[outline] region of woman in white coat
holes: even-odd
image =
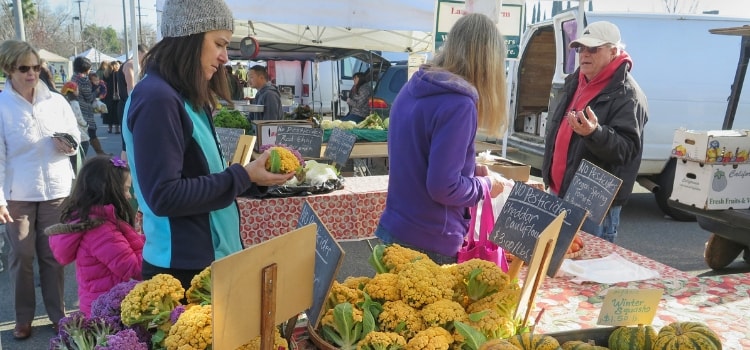
[[[0,94],[0,223],[6,226],[6,239],[10,247],[8,262],[14,301],[16,325],[13,334],[16,339],[25,339],[31,336],[31,324],[34,318],[36,306],[33,263],[35,256],[38,261],[43,301],[49,318],[55,329],[58,321],[64,316],[63,289],[63,268],[55,259],[50,249],[44,228],[60,222],[60,205],[70,192],[74,175],[68,156],[75,155],[80,136],[72,109],[62,95],[51,92],[39,78],[41,60],[37,51],[26,42],[8,40],[0,43],[0,65],[7,78],[4,89]],[[66,133],[73,136],[74,143],[66,143],[62,139],[52,137],[56,133]]]

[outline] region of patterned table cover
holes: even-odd
[[[694,321],[707,323],[722,339],[724,349],[750,349],[750,331],[747,327],[750,323],[750,274],[741,274],[705,277],[697,277],[670,267],[586,233],[581,233],[585,247],[580,259],[600,258],[616,253],[636,264],[658,271],[662,275],[658,279],[610,284],[603,284],[587,282],[580,284],[574,283],[567,277],[546,278],[537,295],[535,309],[531,314],[533,318],[544,308],[544,312],[535,330],[546,333],[603,327],[596,324],[603,301],[610,288],[655,288],[664,290],[657,312],[652,324],[657,330],[671,322],[680,321]]]
[[[347,177],[344,181],[344,188],[325,194],[302,197],[268,198],[263,199],[243,198],[238,198],[241,220],[241,236],[244,246],[248,247],[262,242],[268,239],[282,235],[295,229],[304,202],[307,201],[333,236],[340,241],[367,239],[373,237],[374,232],[385,205],[388,176],[368,176],[366,177]]]

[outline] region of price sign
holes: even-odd
[[[623,181],[615,176],[586,160],[583,160],[575,174],[573,179],[564,196],[564,200],[589,211],[590,216],[589,219],[599,224],[601,224],[615,197]]]
[[[303,157],[314,158],[320,158],[323,134],[323,130],[319,128],[300,127],[285,125],[279,125],[277,129],[275,144],[288,146],[298,151]]]
[[[656,312],[663,293],[663,289],[641,289],[619,288],[612,288],[607,292],[599,316],[597,323],[598,325],[625,326],[642,324],[647,325],[651,324]]]
[[[352,133],[347,132],[339,128],[333,128],[324,153],[324,158],[328,159],[341,166],[344,166],[349,158],[357,138],[357,136]]]
[[[297,225],[298,228],[303,227],[311,223],[315,223],[317,227],[313,291],[313,301],[312,306],[305,312],[316,328],[321,315],[323,306],[328,296],[329,290],[331,286],[345,254],[342,248],[330,233],[312,208],[305,200]]]
[[[565,201],[560,198],[517,181],[513,187],[491,234],[490,239],[527,264],[531,261],[533,250],[540,235],[548,225],[554,221],[561,212],[565,211],[566,215],[554,248],[547,273],[552,278],[561,266],[566,251],[567,251],[587,214],[585,210]]]

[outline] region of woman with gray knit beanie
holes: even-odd
[[[261,194],[268,186],[283,184],[295,174],[273,174],[265,170],[268,152],[244,166],[240,164],[227,165],[227,161],[222,158],[211,115],[217,103],[217,96],[230,101],[224,65],[228,62],[227,48],[231,39],[234,21],[231,11],[223,0],[166,0],[162,12],[161,32],[163,37],[143,58],[144,76],[131,93],[124,115],[122,129],[138,205],[143,214],[143,230],[147,240],[143,250],[143,278],[147,279],[159,273],[168,273],[180,280],[187,290],[192,277],[216,260],[241,250],[239,213],[235,197],[246,192]]]

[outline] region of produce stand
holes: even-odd
[[[547,278],[540,287],[536,299],[536,310],[531,314],[535,315],[544,308],[544,312],[534,331],[569,340],[573,337],[580,336],[596,339],[606,338],[613,328],[597,326],[598,314],[607,293],[611,288],[633,288],[640,289],[655,288],[665,290],[652,325],[657,329],[676,321],[694,321],[706,323],[718,334],[722,341],[724,349],[750,349],[750,331],[746,325],[750,323],[750,273],[718,276],[696,277],[668,266],[589,234],[582,233],[585,248],[579,259],[592,259],[604,257],[616,253],[636,264],[658,271],[661,277],[650,280],[609,284],[587,283],[580,284],[572,282],[566,277]],[[295,341],[300,349],[315,349],[305,325],[300,325],[295,332]]]
[[[743,249],[750,249],[750,210],[746,209],[738,210],[707,210],[685,205],[670,199],[668,205],[677,209],[696,215],[697,220],[700,227],[712,233],[705,250],[704,257],[709,267],[713,269],[720,269],[732,262]],[[747,71],[750,60],[750,25],[741,27],[713,29],[709,31],[714,34],[741,36],[740,54],[734,80],[731,85],[731,91],[722,126],[724,130],[732,129]],[[750,255],[746,252],[744,257],[746,262],[750,263]],[[750,127],[746,124],[740,127]]]

